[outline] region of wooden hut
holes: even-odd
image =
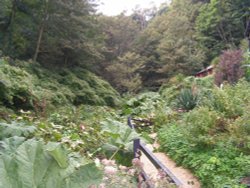
[[[206,68],[202,70],[195,74],[195,77],[205,77],[214,73],[213,72],[214,67],[215,66],[211,65]]]

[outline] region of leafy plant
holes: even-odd
[[[242,149],[240,150],[249,155],[250,151],[250,118],[248,112],[248,108],[246,108],[243,115],[235,120],[230,126],[230,130],[232,142],[236,145],[237,148]]]
[[[28,123],[17,122],[13,121],[15,122],[7,123],[0,123],[0,140],[4,138],[12,137],[13,136],[17,136],[30,137],[35,134],[36,128],[36,127],[29,125],[26,124]]]
[[[39,187],[43,188],[58,187],[58,188],[65,187],[76,187],[74,188],[83,187],[87,187],[94,184],[99,184],[102,179],[102,173],[97,168],[94,163],[89,163],[78,156],[74,155],[69,156],[60,144],[52,143],[48,143],[47,145],[42,141],[37,141],[33,139],[25,141],[20,145],[16,149],[11,155],[5,153],[3,148],[0,157],[0,172],[1,176],[0,187],[13,188],[28,188]]]
[[[197,137],[197,134],[191,135],[186,136],[186,127],[178,125],[177,123],[173,123],[163,128],[158,132],[161,149],[166,152],[178,163],[186,167],[191,169],[194,173],[202,182],[202,186],[210,188],[217,187],[246,187],[240,184],[240,179],[249,173],[249,156],[241,154],[241,152],[229,141],[222,141],[218,142],[212,147],[196,147],[190,139],[190,136]]]
[[[155,92],[147,92],[138,95],[135,97],[131,98],[127,101],[126,101],[124,106],[123,107],[122,115],[132,115],[137,116],[146,117],[151,115],[152,116],[158,108],[165,107],[166,107],[164,102],[159,93]]]
[[[102,131],[106,136],[108,138],[107,142],[103,146],[104,151],[106,151],[106,153],[111,159],[114,158],[120,163],[124,165],[131,165],[131,161],[133,157],[133,140],[137,138],[139,138],[139,134],[138,134],[132,129],[126,125],[120,122],[114,120],[108,119],[100,124],[102,124]]]
[[[180,93],[178,98],[177,99],[177,106],[187,111],[191,110],[196,107],[196,106],[198,103],[198,95],[191,90],[186,88],[187,89],[182,89]]]
[[[243,63],[242,67],[244,72],[244,76],[248,82],[249,80],[250,82],[250,52],[248,51],[246,51],[243,55],[243,60],[242,65]]]
[[[250,87],[249,83],[243,80],[240,80],[236,85],[230,86],[231,85],[226,85],[222,88],[214,88],[210,93],[210,94],[203,98],[204,100],[203,106],[207,106],[219,112],[224,114],[227,118],[230,118],[235,119],[243,114],[244,109],[248,106],[249,102],[249,91]]]
[[[83,104],[116,106],[119,102],[119,94],[106,82],[102,80],[94,74],[82,68],[73,69],[58,69],[54,73],[38,64],[24,61],[17,61],[15,63],[19,66],[13,66],[7,60],[0,64],[0,103],[6,107],[14,109],[34,110],[37,112],[42,112],[44,116],[50,110],[61,105],[65,106],[68,105],[79,105]]]

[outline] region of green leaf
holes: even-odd
[[[67,156],[65,151],[60,147],[62,146],[56,143],[51,143],[45,146],[44,141],[37,141],[32,139],[24,142],[11,154],[7,154],[3,153],[0,157],[0,187],[7,188],[63,188],[72,188],[87,187],[93,184],[99,184],[102,180],[102,174],[100,170],[96,167],[95,167],[94,163],[86,164],[86,161],[83,161],[81,156],[72,154],[70,158]],[[67,161],[67,168],[66,166]]]
[[[96,163],[91,163],[80,167],[78,170],[65,180],[67,186],[65,187],[70,188],[79,188],[81,187],[86,188],[92,185],[98,185],[101,183],[102,179],[102,174],[100,170],[99,171],[95,164]]]
[[[25,142],[17,149],[16,156],[16,161],[18,168],[18,175],[22,181],[22,183],[21,187],[29,188],[33,188],[43,183],[43,179],[49,167],[53,161],[46,156],[46,154],[43,149],[44,147],[43,143],[41,141],[29,140]]]
[[[15,153],[16,149],[25,141],[25,138],[23,137],[19,137],[15,136],[13,137],[7,138],[2,141],[0,141],[0,154],[10,154]]]
[[[17,166],[12,157],[5,155],[0,157],[0,187],[3,188],[21,188],[21,184],[19,178],[17,174]]]
[[[46,148],[49,154],[57,161],[58,165],[62,168],[67,168],[68,166],[68,162],[66,150],[58,143],[53,143],[51,142],[47,144]]]
[[[26,125],[23,123],[16,122],[14,121],[9,124],[7,123],[0,123],[0,139],[8,137],[17,136],[22,136],[27,137],[34,133],[36,129],[36,127],[32,126]]]

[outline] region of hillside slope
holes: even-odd
[[[31,109],[33,110],[42,111],[46,108],[53,108],[59,106],[70,105],[72,104],[76,106],[82,104],[98,105],[117,106],[119,99],[119,94],[105,81],[101,79],[94,74],[82,68],[74,68],[70,69],[62,68],[47,69],[36,63],[29,61],[30,62],[22,61],[12,61],[7,57],[0,59],[0,105],[16,110],[21,109],[27,110]]]

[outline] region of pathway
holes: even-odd
[[[178,167],[174,161],[170,159],[170,157],[164,153],[157,152],[153,152],[156,157],[181,181],[183,185],[181,188],[199,188],[201,187],[200,183],[196,177],[188,170],[183,168],[184,167]],[[144,169],[147,174],[150,178],[155,179],[158,173],[158,172],[153,165],[146,157],[147,156],[142,155],[141,157],[141,161],[142,161],[144,165]],[[156,143],[152,145],[148,144],[146,145],[148,149],[149,149],[152,151],[160,146]],[[155,135],[152,136],[155,137]]]

